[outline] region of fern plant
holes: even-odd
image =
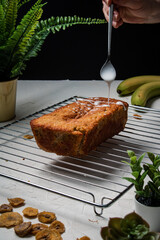
[[[12,79],[20,76],[26,68],[26,64],[32,57],[36,57],[48,35],[49,35],[51,31],[54,35],[58,31],[63,30],[74,25],[79,24],[102,24],[107,22],[103,19],[99,19],[83,18],[75,16],[61,17],[52,17],[48,19],[44,20],[41,19],[43,11],[43,7],[47,2],[43,3],[42,0],[37,0],[29,9],[24,15],[20,21],[18,21],[19,14],[22,6],[26,4],[32,0],[0,0],[0,81],[4,81]]]

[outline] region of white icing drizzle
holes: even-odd
[[[115,103],[118,105],[122,105],[125,111],[126,111],[126,108],[123,102],[119,101]]]
[[[78,104],[82,105],[86,105],[88,111],[93,110],[96,110],[96,108],[103,108],[101,107],[105,108],[103,107],[107,108],[111,106],[109,105],[112,104],[122,105],[124,109],[125,112],[126,110],[126,108],[123,102],[119,101],[115,102],[109,101],[105,103],[103,100],[99,100],[99,98],[97,97],[93,98],[87,99],[82,99],[80,98],[78,102]],[[91,107],[90,106],[90,105],[94,105],[95,107],[95,109],[94,109]],[[87,101],[87,105],[86,103]]]

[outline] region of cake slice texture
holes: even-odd
[[[38,146],[45,151],[52,152],[56,153],[57,155],[72,156],[79,156],[88,154],[91,150],[96,149],[97,146],[107,139],[112,137],[117,134],[124,129],[125,125],[127,121],[128,109],[128,103],[114,99],[109,99],[109,105],[108,102],[108,98],[98,97],[92,97],[94,98],[80,99],[72,103],[61,107],[57,109],[51,113],[47,114],[35,119],[31,120],[30,124],[36,141]]]

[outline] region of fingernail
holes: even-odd
[[[114,19],[117,20],[118,18],[118,13],[116,12],[114,12]]]

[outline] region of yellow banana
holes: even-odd
[[[159,96],[160,96],[160,82],[149,82],[151,83],[146,83],[136,89],[136,90],[133,94],[131,98],[131,103],[132,105],[145,106],[148,100],[152,98],[152,97]]]
[[[121,96],[130,94],[130,93],[134,92],[137,88],[143,84],[155,81],[158,82],[160,82],[160,76],[156,75],[143,75],[141,76],[132,77],[127,79],[126,79],[119,84],[117,88],[117,94],[118,92]]]

